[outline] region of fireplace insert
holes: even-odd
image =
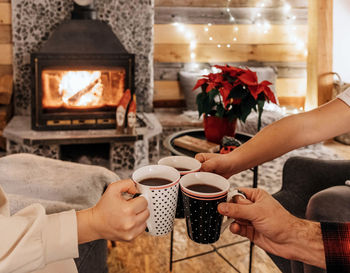
[[[71,19],[64,22],[58,27],[38,52],[31,54],[32,80],[33,85],[32,94],[32,129],[37,130],[94,129],[100,129],[115,128],[115,118],[116,108],[125,90],[129,89],[134,94],[134,74],[135,60],[134,55],[127,52],[107,23],[97,20],[75,20]]]

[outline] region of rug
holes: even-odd
[[[265,163],[259,166],[258,171],[258,187],[263,189],[272,194],[280,190],[282,183],[282,172],[283,166],[286,160],[291,157],[298,156],[328,160],[342,160],[343,158],[337,154],[332,150],[326,147],[321,143],[310,145],[292,151],[281,156],[271,161]],[[241,187],[252,187],[253,181],[253,171],[247,170],[232,176],[229,180],[232,188]]]

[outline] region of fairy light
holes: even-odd
[[[197,42],[193,40],[193,41],[190,42],[190,49],[193,50],[197,47]]]
[[[283,7],[283,12],[286,14],[290,12],[291,10],[291,5],[290,4],[286,2]]]
[[[267,7],[267,0],[262,0],[257,3],[255,10],[255,13],[252,20],[255,25],[262,34],[267,34],[271,29],[271,25],[269,21],[265,18],[263,9]],[[190,56],[193,61],[196,57],[196,53],[194,52],[197,47],[197,42],[195,39],[195,34],[187,26],[179,22],[175,22],[171,25],[175,26],[178,32],[183,33],[183,36],[189,41]],[[295,25],[288,29],[291,43],[294,44],[295,48],[300,51],[300,53],[307,56],[308,52],[306,48],[305,42],[297,37],[296,32],[297,28]],[[236,18],[232,14],[232,10],[230,7],[231,0],[227,0],[227,4],[225,10],[228,13],[229,21],[233,23],[233,42],[237,42],[238,39],[235,33],[239,32],[239,27],[236,22]],[[289,21],[291,25],[296,21],[297,17],[291,13],[292,8],[290,4],[286,0],[282,0],[281,10],[286,16],[286,20],[290,20]],[[214,37],[210,35],[212,23],[209,23],[201,30],[207,33],[209,41],[214,41]],[[218,48],[224,47],[230,48],[232,44],[221,44],[216,42]]]

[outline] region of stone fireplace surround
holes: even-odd
[[[146,164],[149,158],[158,152],[158,136],[161,131],[161,126],[155,117],[151,114],[153,99],[153,42],[154,0],[94,0],[97,13],[97,19],[107,22],[115,34],[129,53],[135,54],[135,91],[137,99],[137,107],[139,120],[143,123],[139,128],[136,136],[116,136],[113,129],[108,133],[111,137],[107,142],[111,144],[110,165],[111,170],[131,169],[140,164]],[[7,139],[7,153],[28,152],[55,158],[60,158],[60,148],[63,143],[89,143],[90,134],[101,135],[102,131],[94,132],[90,130],[81,130],[80,134],[81,138],[77,140],[73,133],[69,135],[62,136],[63,140],[54,135],[48,137],[48,132],[34,132],[30,130],[31,78],[30,53],[37,51],[62,21],[69,19],[73,8],[73,0],[12,0],[13,65],[14,75],[14,108],[15,116],[4,130],[4,135]],[[23,133],[31,135],[31,142]],[[46,135],[43,140],[40,134]],[[96,139],[90,143],[96,143]],[[149,150],[153,152],[149,155]]]

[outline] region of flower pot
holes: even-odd
[[[234,136],[235,134],[236,124],[237,120],[235,119],[231,121],[227,118],[223,118],[212,116],[205,116],[204,119],[204,128],[205,136],[208,141],[220,144],[223,137],[226,136]]]

